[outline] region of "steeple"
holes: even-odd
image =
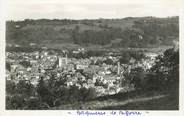
[[[118,62],[118,69],[117,73],[119,76],[120,72],[120,62]]]

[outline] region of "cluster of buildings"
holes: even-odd
[[[130,86],[122,86],[122,82],[124,79],[124,73],[129,73],[131,69],[140,66],[144,68],[145,70],[150,68],[152,64],[153,66],[155,56],[147,54],[150,58],[149,59],[140,61],[136,63],[132,63],[131,65],[125,64],[120,64],[119,57],[112,56],[94,57],[87,58],[83,59],[69,58],[66,53],[60,55],[56,53],[54,54],[49,54],[49,52],[45,50],[41,51],[42,52],[37,51],[28,53],[22,52],[6,52],[6,79],[18,83],[21,79],[31,83],[36,87],[41,77],[43,77],[45,81],[53,77],[57,79],[63,79],[63,85],[67,87],[74,85],[79,87],[79,88],[83,87],[88,88],[95,88],[98,96],[108,95],[115,94],[119,92],[128,91],[134,88]],[[103,62],[103,61],[107,59],[110,59],[115,63],[110,65]],[[96,62],[98,61],[102,61],[102,65],[97,65]]]

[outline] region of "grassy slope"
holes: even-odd
[[[106,96],[89,101],[84,102],[80,102],[63,105],[57,107],[51,108],[54,110],[77,110],[81,109],[90,110],[90,109],[95,110],[178,110],[178,105],[179,103],[178,98],[178,94],[174,93],[165,93],[153,91],[145,92],[141,91],[137,92],[133,91],[129,93],[121,93],[116,95]]]
[[[152,97],[151,99],[147,98],[147,100],[145,97],[145,100],[135,100],[135,102],[131,102],[126,104],[113,106],[105,107],[101,108],[104,110],[112,110],[110,109],[117,110],[125,109],[136,110],[178,110],[178,100],[173,96],[158,96],[156,97]]]

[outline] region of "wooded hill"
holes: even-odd
[[[173,40],[178,40],[179,36],[179,17],[158,18],[154,17],[139,17],[141,18],[133,17],[129,17],[121,19],[100,19],[92,20],[86,19],[82,20],[56,19],[51,20],[47,19],[31,20],[33,19],[26,19],[23,21],[6,21],[6,42],[12,44],[18,44],[22,46],[27,46],[31,43],[35,43],[39,46],[44,45],[51,45],[49,44],[56,45],[69,44],[81,46],[96,45],[114,47],[114,48],[118,47],[125,48],[129,47],[136,48],[148,48],[156,47],[164,45],[169,45],[169,46],[173,44]]]

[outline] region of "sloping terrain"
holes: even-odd
[[[81,46],[96,45],[114,47],[119,47],[128,48],[126,47],[140,48],[155,47],[165,45],[169,46],[173,44],[173,40],[178,40],[179,36],[179,17],[160,18],[152,17],[143,17],[139,18],[127,17],[129,18],[117,19],[107,19],[85,20],[69,20],[65,19],[61,20],[56,19],[50,20],[46,19],[34,20],[27,19],[23,21],[7,21],[6,26],[6,42],[9,44],[17,44],[23,46],[27,46],[31,43],[35,43],[39,46],[50,46],[55,47],[54,44],[62,45],[67,43],[70,44],[74,44],[74,46],[79,45]]]
[[[179,105],[179,101],[178,94],[163,93],[155,92],[145,92],[147,93],[141,92],[136,93],[138,92],[132,91],[134,92],[115,95],[102,97],[91,101],[81,102],[74,103],[63,105],[61,105],[57,107],[51,108],[53,110],[75,110],[73,109],[78,110],[84,109],[87,110],[93,109],[94,110],[178,110],[179,108],[178,103]]]

